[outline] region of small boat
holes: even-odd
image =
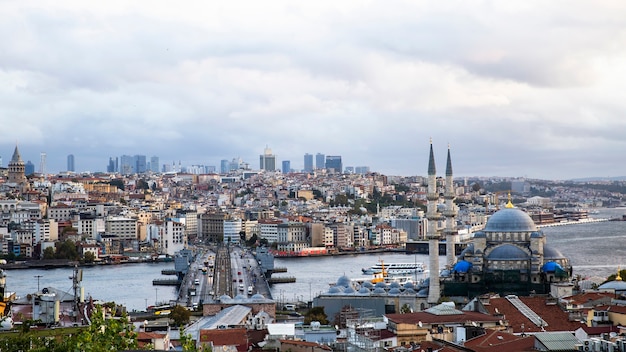
[[[362,273],[365,275],[371,275],[381,273],[385,271],[388,276],[407,275],[424,272],[426,268],[424,264],[419,262],[409,263],[384,263],[381,261],[374,265],[369,268],[362,268]]]

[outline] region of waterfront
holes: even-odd
[[[83,267],[83,285],[85,298],[91,296],[96,299],[108,302],[112,301],[126,306],[128,311],[145,309],[146,305],[152,305],[156,302],[168,302],[177,296],[176,288],[172,286],[152,286],[152,280],[156,278],[168,278],[160,273],[162,269],[173,269],[173,263],[139,263],[115,265],[108,265]],[[19,296],[23,297],[30,293],[36,292],[38,288],[52,287],[72,293],[72,282],[71,278],[74,268],[43,269],[27,269],[5,270],[7,277],[7,292],[14,292]]]
[[[574,275],[606,277],[614,273],[619,266],[625,268],[626,242],[626,221],[608,221],[582,224],[576,224],[544,228],[548,245],[560,251],[571,260],[574,268]],[[276,259],[275,266],[288,268],[287,273],[278,273],[274,275],[296,277],[296,283],[278,284],[271,287],[273,298],[278,301],[308,301],[321,292],[327,291],[331,282],[335,282],[342,274],[352,278],[364,278],[369,276],[362,275],[361,268],[371,266],[381,259],[387,262],[422,262],[428,265],[428,257],[424,255],[411,255],[396,253],[378,253],[378,254]],[[161,302],[176,298],[176,288],[168,286],[152,286],[152,279],[168,277],[160,274],[162,269],[173,269],[173,263],[140,263],[136,264],[110,265],[83,268],[83,285],[86,298],[90,295],[104,301],[113,301],[126,306],[128,310],[143,310],[148,305],[154,304],[155,300]],[[72,268],[62,268],[45,270],[35,269],[7,270],[7,290],[21,296],[37,291],[38,279],[40,288],[52,286],[67,291],[71,291]],[[593,216],[599,218],[616,218],[626,213],[626,208],[603,209]],[[445,262],[445,257],[440,256],[440,266]]]

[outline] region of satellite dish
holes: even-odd
[[[476,322],[472,321],[471,324],[475,327],[479,326],[478,325]]]
[[[504,324],[502,320],[499,320],[499,325],[504,325]]]
[[[423,327],[423,323],[420,321],[419,320],[418,325],[420,328]]]
[[[498,309],[499,308],[495,308],[495,313],[498,314],[500,313]]]

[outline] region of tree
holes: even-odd
[[[304,324],[309,324],[313,321],[318,321],[322,324],[325,325],[329,323],[327,316],[324,311],[324,307],[312,307],[304,316]]]
[[[172,308],[169,317],[173,322],[175,326],[179,326],[184,325],[188,323],[190,319],[191,313],[189,310],[182,306],[178,305],[176,305],[176,306]]]
[[[95,256],[92,251],[91,253],[90,251],[88,252],[86,252],[83,259],[84,259],[84,263],[93,263],[95,260]]]
[[[123,191],[125,190],[125,188],[124,181],[121,179],[114,179],[110,181],[109,180],[109,184],[115,186],[119,189]]]
[[[48,247],[44,249],[43,254],[43,259],[54,259],[55,257],[55,249],[52,247]]]
[[[55,257],[57,259],[61,259],[78,260],[79,258],[78,252],[76,246],[74,242],[70,240],[66,240],[66,241],[58,243],[57,244],[56,252]]]

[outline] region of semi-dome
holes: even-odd
[[[552,247],[550,247],[546,245],[544,245],[543,250],[544,259],[546,260],[565,259],[567,258],[558,250]]]
[[[529,259],[529,255],[518,247],[510,244],[506,244],[497,247],[490,252],[487,258],[489,260],[525,260]]]
[[[525,212],[517,208],[511,208],[507,207],[496,212],[490,217],[484,229],[485,232],[536,232],[537,228],[531,217]]]

